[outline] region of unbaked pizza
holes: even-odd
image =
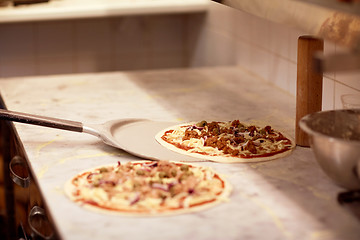
[[[65,193],[71,200],[83,206],[97,211],[135,216],[152,216],[185,213],[201,210],[227,200],[231,190],[231,187],[225,179],[208,167],[198,166],[191,165],[166,161],[133,161],[123,164],[119,163],[112,165],[99,167],[82,172],[68,181],[65,186]]]
[[[179,153],[195,157],[220,162],[253,162],[270,160],[286,156],[295,146],[294,141],[289,137],[267,125],[265,127],[261,127],[251,124],[244,123],[237,120],[225,122],[223,121],[215,121],[209,122],[205,121],[189,123],[172,126],[159,132],[155,137],[160,144],[169,149]]]

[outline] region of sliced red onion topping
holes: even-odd
[[[99,180],[99,184],[101,185],[102,184],[110,184],[114,186],[118,183],[116,181],[106,180]]]
[[[138,192],[136,192],[134,197],[130,200],[130,205],[132,205],[136,203],[140,200],[140,193]]]
[[[87,179],[89,179],[94,175],[98,175],[100,173],[90,173],[87,177]]]
[[[158,183],[153,183],[152,186],[152,188],[161,190],[165,191],[169,191],[169,186]]]
[[[143,165],[145,167],[156,167],[158,164],[158,162],[156,161],[152,162],[147,164],[148,163],[144,163]]]

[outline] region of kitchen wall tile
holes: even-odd
[[[298,41],[299,37],[303,35],[308,35],[302,31],[293,28],[289,28],[289,60],[292,62],[296,63],[297,61],[297,57]]]
[[[353,72],[336,72],[336,81],[355,89],[356,90],[360,90],[360,71],[355,71]]]
[[[269,73],[268,78],[271,83],[284,90],[287,91],[289,90],[288,82],[289,72],[289,61],[285,60],[285,59],[275,55],[271,55],[272,58],[269,62]]]
[[[334,109],[334,103],[335,105],[334,99],[335,95],[335,81],[332,79],[325,77],[324,76],[323,80],[322,103],[322,110],[330,110]]]
[[[240,41],[244,41],[250,43],[252,40],[252,33],[253,21],[254,17],[247,13],[242,11],[235,11],[233,17],[233,22],[236,23],[234,27],[235,36],[236,40]]]
[[[233,19],[235,10],[226,6],[212,2],[209,10],[206,14],[199,14],[186,17],[187,27],[186,33],[187,35],[185,44],[186,54],[184,57],[190,67],[226,65],[235,65],[235,42],[234,23]]]
[[[288,71],[287,86],[287,90],[291,95],[296,96],[297,88],[297,64],[291,61],[289,61],[288,64]]]
[[[235,40],[232,38],[207,28],[206,27],[198,37],[197,41],[199,43],[191,54],[189,64],[192,67],[206,66],[229,65],[235,65],[235,54],[234,50],[236,46],[235,45]]]
[[[50,21],[48,22],[42,22],[36,23],[35,28],[36,50],[36,55],[40,57],[45,57],[74,56],[74,33],[75,29],[73,21]]]
[[[157,52],[149,54],[149,63],[148,68],[151,69],[172,68],[180,68],[185,67],[185,61],[183,57],[183,51],[179,51],[169,52],[170,51],[165,52],[161,52],[157,51]]]
[[[116,24],[115,20],[111,18],[106,18],[102,19],[88,19],[78,20],[74,22],[74,55],[75,53],[74,62],[74,67],[76,72],[94,72],[111,71],[115,69],[115,46]]]
[[[251,58],[253,50],[254,47],[248,43],[243,41],[237,41],[236,44],[236,65],[240,66],[240,67],[244,68],[249,71],[253,68]]]
[[[184,47],[185,51],[184,55],[186,63],[185,65],[191,67],[202,66],[202,56],[203,46],[208,39],[207,35],[209,31],[206,28],[206,14],[193,14],[187,16],[184,21],[185,29],[186,33],[185,34]]]
[[[234,20],[234,13],[238,11],[234,9],[219,3],[214,2],[210,2],[209,10],[207,14],[207,27],[213,30],[214,31],[218,31],[225,35],[230,36],[231,36],[235,35],[234,28],[236,24]]]
[[[163,52],[170,51],[184,51],[185,30],[184,27],[184,15],[172,15],[174,16],[166,15],[160,15],[158,16],[148,16],[143,18],[145,22],[148,35],[149,47],[153,52],[159,51]]]
[[[53,56],[49,57],[38,57],[37,62],[37,74],[42,75],[63,74],[73,73],[76,72],[75,64],[74,63],[74,59],[70,56]]]
[[[12,58],[2,59],[0,61],[0,77],[10,77],[25,76],[34,75],[38,73],[36,71],[37,67],[36,62],[31,58],[26,59],[22,57],[21,59],[16,59]]]
[[[236,65],[249,71],[292,94],[296,96],[297,54],[297,42],[300,35],[307,35],[303,31],[268,21],[211,1],[209,12],[200,14],[157,15],[75,20],[28,23],[4,24],[0,25],[0,76],[5,77],[42,74],[53,74],[77,72],[89,72],[162,68],[215,66],[222,65]],[[360,72],[324,73],[323,90],[323,109],[341,108],[340,95],[347,93],[360,91]],[[343,51],[346,49],[325,40],[325,55]]]
[[[235,53],[234,49],[236,49],[235,40],[233,37],[230,37],[226,35],[221,34],[217,32],[210,32],[210,36],[211,38],[207,47],[209,52],[211,52],[211,54],[207,55],[210,57],[206,59],[206,63],[210,65],[210,66],[225,65],[234,65],[235,63]]]
[[[334,109],[341,109],[343,108],[341,100],[341,96],[345,94],[360,94],[360,91],[347,86],[341,83],[337,82],[335,82],[335,86],[334,103]]]
[[[120,69],[132,70],[150,68],[183,67],[185,63],[184,58],[187,51],[185,42],[186,43],[187,39],[185,35],[187,31],[186,26],[186,21],[187,19],[185,15],[161,15],[157,16],[126,17],[117,19],[115,49],[116,54],[115,59],[115,69],[122,70]]]
[[[271,62],[273,59],[273,57],[271,53],[261,48],[258,48],[253,46],[249,46],[247,47],[251,49],[250,57],[250,61],[251,67],[250,65],[250,70],[260,77],[267,81],[271,81],[269,78]]]
[[[184,43],[186,40],[185,32],[186,33],[185,25],[186,17],[185,15],[160,15],[158,16],[125,17],[117,19],[117,26],[115,46],[116,52],[117,54],[130,53],[136,53],[144,51],[171,51],[185,51]]]
[[[139,52],[127,53],[117,54],[115,57],[115,69],[128,70],[132,70],[147,69],[150,65],[149,61],[150,61],[149,57],[149,53],[146,51],[142,51],[144,52]]]
[[[242,33],[246,31],[246,26],[235,28],[236,34],[236,64],[249,70],[293,95],[296,96],[297,66],[297,53],[298,37],[307,34],[300,30],[274,23],[265,22],[261,19],[253,16],[248,16],[244,13],[239,13],[233,18],[237,21],[248,22],[252,22],[251,39],[249,40],[247,35]],[[332,109],[339,106],[339,97],[335,96],[335,92],[351,92],[360,90],[360,81],[356,80],[360,78],[360,73],[330,73],[324,73],[323,98],[323,109]],[[333,42],[324,41],[324,54],[326,55],[335,53],[337,47]],[[270,27],[271,30],[268,34],[265,28]],[[251,57],[251,64],[246,60]],[[244,43],[247,41],[255,46]],[[337,84],[334,83],[336,78]]]
[[[187,65],[190,67],[196,67],[205,66],[204,62],[207,57],[208,53],[206,53],[206,50],[210,40],[209,38],[211,34],[209,30],[204,28],[197,33],[196,33],[192,31],[187,40],[186,47],[187,61]]]
[[[90,19],[78,20],[74,22],[74,50],[77,55],[85,54],[104,55],[112,55],[114,49],[116,28],[115,24],[112,19],[108,18],[102,19]]]
[[[116,66],[115,59],[115,55],[103,54],[79,54],[81,55],[77,55],[76,60],[74,63],[75,72],[80,73],[92,72],[96,72],[113,71],[114,70]]]
[[[190,65],[194,67],[199,67],[207,65],[211,63],[213,58],[212,51],[209,50],[212,49],[213,40],[211,38],[216,34],[209,29],[204,29],[199,39],[199,43],[196,48],[192,54],[190,61]]]
[[[129,55],[131,53],[137,54],[140,52],[149,51],[149,30],[145,21],[143,17],[126,17],[122,18],[118,18],[116,22],[115,45],[115,54],[125,54]]]
[[[274,54],[279,55],[284,58],[289,59],[290,57],[290,33],[289,28],[285,25],[280,24],[276,23],[269,23],[269,29],[270,27],[269,36],[269,50]]]
[[[34,57],[35,48],[34,33],[34,23],[22,23],[20,24],[1,24],[0,27],[0,59],[6,60],[11,59],[17,60],[22,59],[30,59]]]
[[[205,61],[205,65],[211,66],[226,65],[234,65],[235,61],[235,54],[234,50],[236,47],[234,38],[221,34],[217,32],[212,32],[211,30],[210,34],[210,38],[206,47],[205,51],[209,53],[204,53],[208,56],[204,59]]]
[[[336,44],[332,43],[334,42],[326,41],[325,39],[324,44],[324,56],[326,56],[331,55],[336,53]],[[335,79],[335,73],[333,72],[325,72],[323,75],[330,78]]]
[[[255,16],[251,17],[253,18],[251,22],[251,33],[250,31],[251,38],[251,42],[256,46],[265,49],[269,50],[270,30],[270,22],[264,19]]]

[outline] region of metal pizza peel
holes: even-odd
[[[93,135],[101,139],[106,144],[118,148],[138,157],[153,160],[163,160],[189,162],[207,161],[204,159],[196,158],[171,151],[158,143],[155,138],[155,135],[160,131],[176,124],[173,122],[162,122],[143,119],[125,119],[113,120],[100,124],[84,124],[81,122],[36,115],[0,109],[0,119],[47,127],[77,132],[81,132]]]

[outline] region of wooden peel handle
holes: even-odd
[[[299,120],[306,115],[314,112],[321,111],[322,105],[322,86],[323,78],[322,73],[316,72],[314,67],[313,60],[314,53],[318,52],[322,52],[324,47],[324,43],[322,39],[317,38],[310,36],[300,36],[298,40],[297,72],[297,82],[296,105],[296,116],[295,139],[297,145],[302,146],[308,147],[309,145],[308,137],[306,133],[300,129],[299,124]]]

